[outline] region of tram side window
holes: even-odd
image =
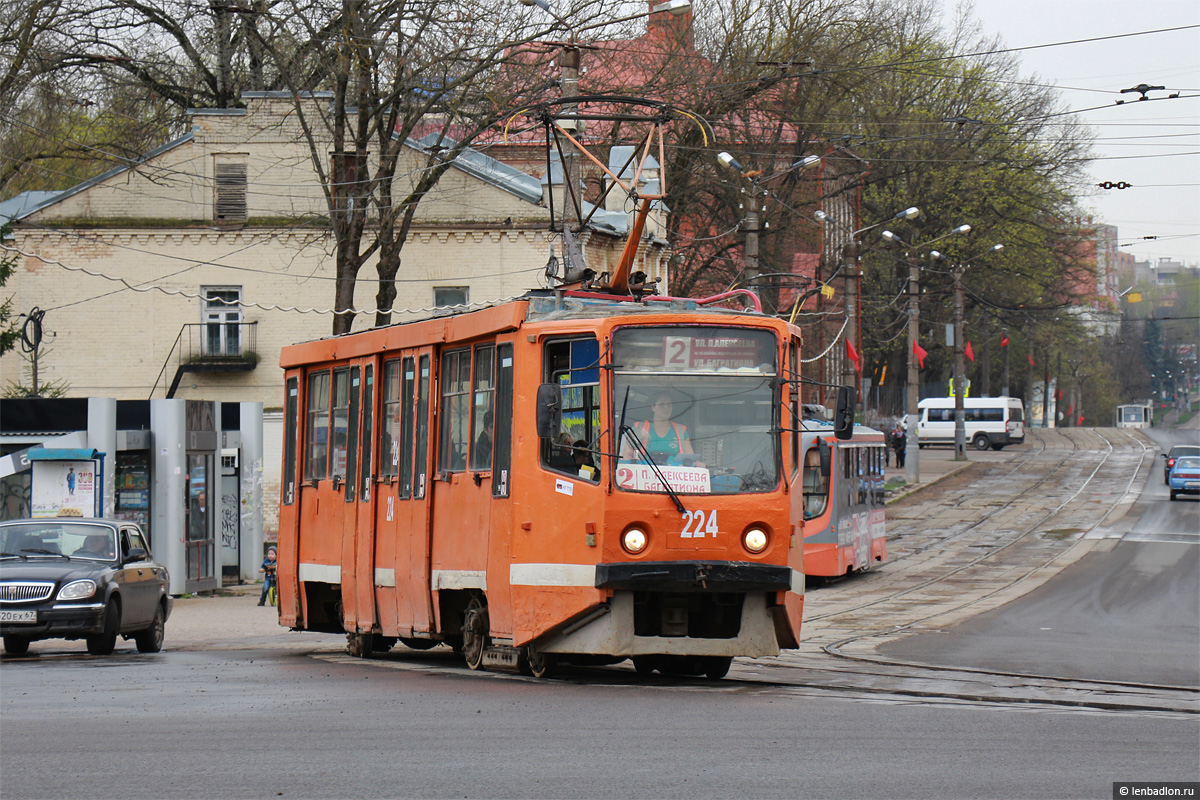
[[[471,384],[471,351],[467,349],[443,353],[440,379],[442,388],[439,469],[443,472],[465,471],[469,446],[469,407]]]
[[[414,359],[406,356],[403,360],[400,384],[400,402],[398,411],[400,418],[399,463],[399,497],[403,499],[411,497],[413,488],[413,449],[414,415],[413,404],[415,388],[415,376]]]
[[[331,438],[332,446],[330,471],[331,477],[345,479],[347,474],[350,407],[350,375],[347,369],[334,370],[333,380],[332,434]]]
[[[425,496],[429,427],[427,423],[429,416],[429,405],[431,372],[429,355],[420,356],[419,363],[417,414],[416,455],[415,459],[416,469],[416,476],[414,490],[414,497],[419,499]]]
[[[497,369],[493,453],[493,495],[497,497],[508,497],[511,491],[510,480],[513,391],[513,344],[500,344],[497,349]]]
[[[288,506],[294,502],[295,490],[297,443],[297,435],[299,426],[298,417],[298,382],[295,377],[287,378],[286,387],[285,432],[285,450],[283,472],[283,503]]]
[[[803,470],[804,502],[804,519],[810,519],[822,516],[828,504],[829,482],[828,478],[821,473],[819,451],[817,447],[806,450]]]
[[[384,478],[391,478],[397,476],[399,461],[400,374],[400,361],[396,359],[384,362],[382,386],[382,418],[380,426],[380,441],[379,454],[381,461],[379,473]]]
[[[362,474],[360,500],[364,502],[369,501],[372,478],[373,409],[374,380],[373,365],[367,365],[364,371],[362,441]]]
[[[594,337],[564,341],[554,341],[546,343],[544,359],[545,381],[560,385],[562,392],[562,426],[555,438],[542,441],[541,458],[543,466],[594,481],[600,478],[595,453],[598,447],[601,427],[599,397],[599,343]]]
[[[493,441],[493,412],[495,389],[494,373],[495,363],[495,347],[491,345],[479,345],[475,349],[472,407],[472,431],[470,461],[470,470],[485,471],[492,469]]]
[[[304,477],[306,481],[313,481],[325,478],[327,474],[329,418],[329,397],[330,375],[328,370],[309,375],[306,408],[306,452]]]

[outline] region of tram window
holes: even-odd
[[[362,457],[362,474],[360,498],[363,502],[369,502],[372,479],[373,409],[374,374],[372,365],[366,365],[364,372],[363,405]]]
[[[346,478],[347,458],[347,449],[350,397],[350,380],[349,371],[343,368],[333,371],[333,389],[331,454],[330,477]]]
[[[330,375],[328,370],[309,375],[306,405],[307,410],[305,476],[305,481],[315,481],[327,476],[329,417],[329,397]]]
[[[285,432],[285,451],[283,473],[283,504],[288,505],[294,503],[296,467],[296,439],[298,431],[298,382],[295,377],[287,378],[286,387]]]
[[[468,451],[471,350],[459,350],[443,353],[440,381],[442,387],[439,468],[442,472],[462,471],[466,468]]]
[[[497,349],[497,362],[493,456],[493,495],[497,497],[508,497],[511,490],[511,450],[513,387],[513,344],[500,344]]]
[[[805,455],[803,480],[804,492],[804,519],[811,519],[819,516],[824,513],[828,502],[829,483],[827,477],[823,475],[821,471],[819,450],[816,446],[806,451]]]
[[[398,494],[401,499],[409,498],[412,494],[413,482],[413,448],[414,414],[413,405],[415,389],[415,379],[414,358],[408,357],[403,359],[400,381],[400,402],[398,410],[400,421],[399,427],[398,472],[399,483]]]
[[[343,444],[346,482],[345,500],[352,503],[356,496],[358,447],[358,418],[361,374],[359,366],[351,367],[349,382],[348,423]]]
[[[600,429],[599,380],[599,345],[595,337],[562,341],[547,342],[545,349],[545,378],[547,382],[560,384],[562,392],[562,427],[556,437],[542,442],[541,454],[543,466],[573,475],[579,475],[580,468],[589,461],[595,467],[594,451],[598,442]],[[598,480],[598,472],[594,472],[593,480]]]
[[[428,431],[430,380],[430,356],[420,356],[419,363],[416,438],[416,453],[415,457],[416,471],[415,483],[413,496],[419,499],[425,497],[428,444]]]
[[[390,478],[397,475],[399,462],[400,371],[400,360],[395,359],[384,362],[382,389],[382,417],[380,427],[380,443],[379,452],[381,463],[379,472],[382,478]]]
[[[472,470],[491,470],[493,439],[493,411],[495,388],[494,375],[495,349],[494,345],[480,345],[475,348],[472,406],[472,428],[470,466]]]

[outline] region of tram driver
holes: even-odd
[[[634,425],[633,429],[642,444],[656,462],[691,465],[705,467],[699,460],[693,449],[687,427],[681,423],[671,421],[674,414],[673,398],[668,391],[660,391],[654,397],[652,407],[652,419],[643,421]],[[622,458],[633,460],[640,458],[640,453],[633,443],[627,441],[622,452]]]

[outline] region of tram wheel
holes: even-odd
[[[468,667],[473,670],[479,670],[482,666],[483,656],[488,644],[489,623],[487,610],[480,598],[476,597],[471,600],[464,615],[462,630],[463,643],[462,651]]]
[[[719,657],[711,656],[704,658],[703,663],[705,677],[712,680],[720,680],[726,676],[731,666],[732,657]]]
[[[557,654],[543,652],[531,645],[524,648],[523,658],[525,669],[521,671],[541,680],[552,677],[557,668],[558,663]]]

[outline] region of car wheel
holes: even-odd
[[[138,632],[134,635],[135,643],[139,652],[144,653],[156,653],[161,651],[165,636],[165,625],[162,604],[156,608],[155,616],[151,624],[147,629]]]
[[[731,666],[732,657],[715,657],[707,657],[702,661],[705,677],[711,680],[720,680],[726,676]]]
[[[116,640],[118,635],[120,622],[120,608],[116,601],[110,600],[106,607],[103,633],[86,636],[87,651],[93,655],[110,655],[115,648]]]
[[[30,639],[21,636],[13,635],[4,635],[3,640],[4,652],[9,655],[18,656],[24,655],[28,652],[30,645]]]
[[[973,444],[976,449],[982,451],[987,451],[990,447],[990,441],[986,434],[980,433],[975,436],[973,440]]]
[[[1176,490],[1171,490],[1170,493],[1170,500],[1172,501],[1176,500],[1177,494]]]

